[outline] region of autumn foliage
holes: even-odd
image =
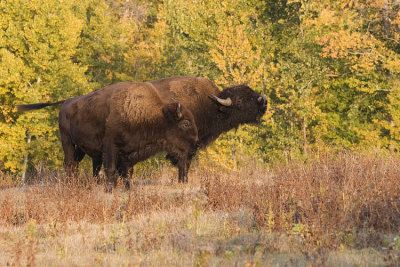
[[[392,150],[398,150],[400,117],[399,90],[400,59],[399,30],[399,2],[390,0],[338,1],[257,0],[191,1],[91,0],[79,1],[7,0],[0,3],[2,14],[0,21],[0,170],[13,174],[41,172],[44,167],[59,168],[63,159],[57,126],[57,107],[24,114],[16,113],[15,104],[54,101],[84,94],[114,82],[125,80],[144,81],[176,75],[187,75],[208,77],[221,87],[245,83],[268,98],[269,108],[259,128],[243,127],[222,137],[201,156],[201,160],[220,159],[225,160],[212,160],[211,164],[234,166],[237,153],[253,156],[267,162],[303,157],[330,147],[354,149],[371,146]]]

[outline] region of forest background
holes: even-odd
[[[177,75],[201,76],[209,78],[221,88],[244,83],[266,96],[269,104],[267,113],[259,126],[244,126],[221,137],[210,148],[201,152],[200,159],[229,167],[236,166],[239,156],[258,158],[262,162],[306,157],[315,151],[331,149],[359,149],[371,146],[396,151],[400,149],[400,0],[331,0],[325,1],[305,0],[148,0],[1,0],[0,8],[0,171],[19,175],[27,169],[31,173],[40,172],[42,167],[61,168],[63,155],[59,138],[57,117],[59,108],[51,108],[19,114],[14,106],[24,103],[52,102],[88,93],[109,84],[125,80],[146,81]]]

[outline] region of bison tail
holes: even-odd
[[[65,102],[65,100],[63,100],[61,101],[55,102],[51,103],[52,102],[44,103],[28,104],[22,105],[17,105],[17,108],[19,112],[21,112],[25,111],[41,109],[45,107],[50,106],[61,104]]]

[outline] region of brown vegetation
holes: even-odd
[[[163,167],[149,180],[136,179],[131,190],[125,191],[122,187],[111,193],[104,193],[102,186],[83,175],[69,181],[61,174],[48,174],[46,179],[21,187],[6,187],[3,181],[0,196],[0,265],[45,265],[49,263],[57,265],[185,265],[230,265],[237,264],[250,266],[263,265],[299,265],[312,264],[316,266],[327,264],[384,264],[394,266],[399,263],[400,247],[399,233],[400,227],[400,158],[394,153],[344,153],[326,153],[306,162],[293,162],[279,165],[266,169],[254,166],[242,167],[239,171],[227,173],[219,170],[194,167],[190,184],[184,185],[173,183],[174,174],[168,166]]]

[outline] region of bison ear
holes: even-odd
[[[162,111],[165,117],[168,121],[179,121],[182,119],[183,115],[181,111],[181,104],[179,103],[170,103],[168,104],[162,108]]]

